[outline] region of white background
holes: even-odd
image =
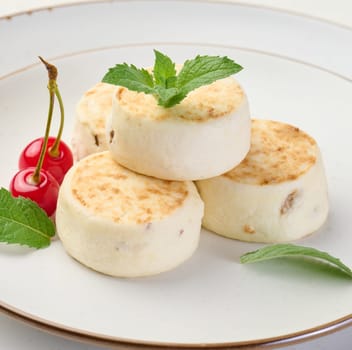
[[[30,327],[29,326],[0,314],[0,349],[17,350],[23,349],[30,350],[56,350],[60,349],[83,350],[97,350],[102,348],[94,346],[78,343],[48,334]],[[352,0],[245,0],[239,1],[239,2],[257,5],[262,5],[316,17],[350,27],[352,29]],[[319,350],[346,350],[351,348],[352,344],[352,328],[350,327],[329,335],[308,342],[287,347],[288,350],[306,350],[310,349]],[[71,4],[77,2],[88,2],[80,0],[0,0],[0,16],[7,16],[19,12],[65,4]]]

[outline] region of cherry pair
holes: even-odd
[[[45,136],[37,139],[28,144],[21,154],[19,160],[19,167],[20,171],[14,176],[10,184],[10,191],[14,197],[22,196],[30,199],[37,203],[42,209],[46,211],[47,215],[51,216],[55,213],[59,188],[66,173],[73,164],[73,158],[71,150],[61,139],[64,123],[64,109],[60,93],[56,83],[57,73],[56,67],[39,57],[46,67],[48,72],[49,80],[48,86],[50,98],[49,108],[45,134]],[[59,130],[57,137],[49,137],[55,96],[59,103],[61,117]]]

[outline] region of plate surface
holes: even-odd
[[[0,73],[1,166],[0,185],[6,187],[16,170],[18,155],[26,143],[43,132],[47,108],[46,71],[35,61],[38,54],[50,59],[59,67],[59,82],[66,107],[67,120],[65,139],[70,140],[75,105],[83,92],[100,80],[108,67],[124,61],[147,66],[153,63],[152,48],[158,48],[179,62],[198,54],[229,55],[246,68],[237,77],[247,92],[253,117],[279,120],[296,125],[314,136],[321,148],[328,178],[331,210],[328,220],[322,229],[298,243],[325,250],[342,259],[347,265],[352,266],[351,246],[352,166],[348,151],[352,148],[351,127],[352,68],[350,64],[352,32],[326,23],[262,9],[231,4],[204,2],[118,1],[104,3],[58,8],[49,12],[41,11],[0,21],[0,41],[9,54],[1,58]],[[315,334],[352,320],[352,284],[345,276],[336,277],[320,264],[308,269],[305,262],[292,263],[284,261],[245,266],[239,264],[240,255],[261,246],[229,240],[203,231],[199,249],[190,260],[175,270],[152,277],[139,279],[116,279],[101,275],[85,268],[66,255],[59,241],[54,242],[50,248],[39,251],[32,251],[16,247],[0,246],[0,306],[5,310],[48,327],[78,334],[88,339],[105,340],[115,345],[121,341],[159,345],[210,346],[253,344],[290,339],[303,334]]]

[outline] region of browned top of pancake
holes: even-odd
[[[201,122],[226,116],[236,111],[245,98],[244,92],[238,83],[231,77],[219,80],[211,84],[199,88],[189,93],[188,95],[181,103],[170,108],[164,108],[158,105],[154,96],[142,93],[131,91],[123,87],[119,87],[116,92],[115,96],[120,106],[128,114],[138,118],[149,118],[155,120],[162,120],[170,118],[176,118],[194,121]]]
[[[113,93],[116,89],[116,86],[100,82],[85,92],[78,103],[76,107],[76,112],[80,122],[88,125],[91,130],[96,134],[101,135],[105,135],[105,130],[106,120],[107,116],[111,114],[112,106],[112,99]]]
[[[175,210],[181,206],[188,195],[188,184],[185,182],[167,181],[141,175],[133,172],[121,166],[113,160],[109,152],[97,153],[85,158],[78,163],[72,177],[71,186],[72,194],[77,201],[91,212],[98,216],[108,218],[117,223],[136,223],[141,224],[159,220],[169,215]]]
[[[268,185],[297,179],[299,177],[307,172],[315,163],[317,159],[318,149],[317,145],[314,139],[298,128],[281,122],[264,120],[258,120],[252,119],[252,128],[251,145],[250,150],[245,159],[236,167],[223,175],[232,180],[241,183],[257,185]]]

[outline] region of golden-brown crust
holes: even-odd
[[[115,96],[121,108],[128,114],[138,118],[149,118],[155,120],[164,120],[170,118],[177,118],[195,122],[203,122],[212,119],[220,118],[228,115],[234,112],[238,108],[245,98],[243,90],[237,82],[231,77],[219,80],[211,84],[199,88],[193,91],[179,104],[166,109],[158,105],[154,96],[135,92],[123,87],[119,87]]]
[[[90,129],[94,131],[96,135],[105,135],[106,117],[111,113],[112,107],[112,96],[117,87],[113,85],[100,82],[85,92],[78,104],[76,108],[78,119],[83,123],[89,125]]]
[[[275,121],[252,119],[252,128],[251,145],[250,150],[245,159],[236,167],[223,175],[232,180],[240,183],[260,185],[267,185],[279,183],[296,179],[308,171],[316,163],[318,150],[315,140],[303,131],[293,126],[283,123]]]
[[[93,154],[77,163],[75,171],[72,177],[71,186],[72,195],[80,204],[96,215],[110,219],[117,223],[133,223],[144,224],[161,219],[169,215],[175,210],[182,205],[188,194],[188,188],[186,182],[167,181],[149,177],[135,173],[121,166],[113,160],[109,152]]]

